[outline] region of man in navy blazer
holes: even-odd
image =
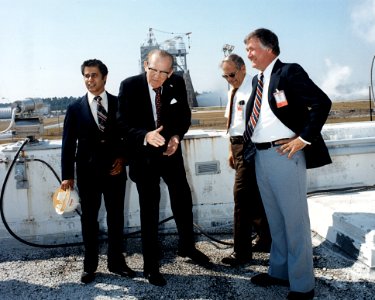
[[[190,258],[198,263],[204,264],[209,262],[209,258],[201,252],[195,248],[194,241],[192,205],[191,193],[186,176],[180,142],[189,128],[191,121],[191,112],[188,105],[186,88],[183,77],[173,74],[173,57],[168,52],[158,49],[150,51],[144,64],[145,73],[125,79],[120,85],[119,98],[119,118],[129,149],[129,176],[136,184],[139,196],[143,258],[144,262],[144,275],[152,285],[164,286],[166,281],[159,271],[158,225],[159,219],[160,181],[161,177],[168,187],[171,205],[179,236],[178,255]]]
[[[250,159],[255,159],[256,176],[270,228],[272,241],[268,274],[262,273],[251,278],[251,282],[260,286],[277,285],[291,286],[287,299],[312,299],[314,295],[314,288],[315,282],[313,268],[311,234],[306,195],[306,169],[318,167],[331,163],[329,153],[321,135],[321,130],[328,116],[331,105],[330,99],[312,81],[302,67],[297,64],[284,64],[278,58],[280,51],[277,37],[271,30],[261,28],[251,32],[245,39],[246,50],[253,67],[260,72],[253,80],[253,92],[247,105],[246,118],[248,124],[243,136],[247,143],[247,153]],[[261,100],[260,113],[254,110],[256,98]]]
[[[108,69],[100,60],[92,59],[84,62],[80,68],[88,91],[86,95],[68,106],[64,122],[61,163],[62,169],[62,180],[61,189],[74,189],[75,168],[77,177],[77,183],[80,199],[82,212],[81,219],[83,240],[85,249],[84,262],[84,270],[81,277],[83,283],[93,282],[98,264],[99,247],[98,242],[99,226],[97,220],[103,194],[107,215],[108,239],[108,259],[107,263],[109,271],[124,277],[134,277],[135,273],[126,264],[123,251],[124,203],[126,176],[124,161],[125,146],[121,140],[118,128],[116,116],[118,109],[118,98],[105,91],[105,84],[107,79]],[[100,123],[97,112],[100,103],[105,110],[104,114],[106,119],[104,124]]]

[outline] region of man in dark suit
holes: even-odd
[[[271,31],[267,29],[258,29],[249,34],[245,39],[246,50],[253,67],[259,70],[258,76],[253,79],[253,91],[248,104],[246,113],[247,127],[244,133],[244,138],[247,143],[247,156],[254,159],[258,185],[270,227],[272,242],[268,274],[262,273],[251,278],[251,282],[259,286],[278,285],[291,286],[287,299],[313,299],[315,282],[313,268],[311,234],[306,195],[306,169],[325,165],[331,163],[329,154],[320,132],[328,116],[331,105],[330,99],[314,84],[302,67],[297,64],[284,64],[278,58],[280,51],[277,36]]]
[[[144,275],[151,284],[162,286],[167,283],[159,271],[158,231],[160,192],[160,178],[162,178],[168,187],[171,205],[179,236],[178,255],[190,258],[198,263],[204,264],[209,262],[209,258],[194,247],[194,239],[191,191],[187,181],[181,149],[180,142],[188,130],[191,120],[191,113],[188,105],[186,88],[183,78],[173,74],[173,57],[164,50],[152,50],[148,55],[144,65],[145,73],[125,79],[121,84],[119,94],[119,119],[129,146],[129,176],[136,184],[139,196],[142,239],[142,247],[144,262]]]
[[[127,266],[123,254],[124,200],[125,193],[126,173],[124,169],[124,145],[121,140],[118,129],[116,115],[118,108],[118,98],[105,91],[105,84],[107,79],[108,69],[100,60],[86,60],[81,66],[81,70],[88,92],[85,96],[68,106],[65,118],[62,145],[62,180],[61,189],[74,189],[75,168],[76,166],[77,183],[81,204],[82,213],[81,218],[83,240],[85,249],[84,262],[84,270],[81,277],[83,283],[93,282],[98,264],[98,257],[99,247],[98,242],[99,226],[97,220],[103,194],[107,213],[108,241],[108,270],[123,277],[134,277],[136,273]]]

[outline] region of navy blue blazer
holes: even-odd
[[[99,130],[91,111],[88,101],[87,94],[80,99],[74,102],[68,106],[64,121],[64,129],[63,133],[61,162],[62,170],[62,180],[75,178],[74,173],[74,166],[76,163],[77,173],[77,181],[82,176],[98,174],[104,172],[109,172],[116,158],[125,157],[125,145],[120,136],[117,124],[116,116],[118,109],[118,101],[117,97],[107,93],[108,103],[108,115],[104,134]]]
[[[118,98],[119,98],[119,114],[118,118],[122,128],[122,131],[129,147],[130,158],[137,159],[162,155],[166,148],[167,144],[163,147],[144,146],[144,141],[146,133],[156,129],[155,121],[153,116],[151,100],[147,81],[146,72],[138,75],[130,77],[121,82]],[[164,83],[161,98],[161,124],[163,127],[161,134],[168,142],[171,136],[178,135],[181,141],[191,125],[191,112],[188,104],[186,88],[184,80],[181,76],[173,74]]]
[[[325,93],[310,79],[308,75],[300,65],[296,64],[287,64],[283,63],[277,59],[273,68],[271,75],[268,93],[268,100],[271,109],[276,116],[283,124],[305,140],[312,144],[304,148],[306,160],[306,168],[312,168],[319,167],[328,164],[332,162],[327,148],[321,135],[322,128],[328,117],[331,106],[331,101]],[[255,94],[258,76],[254,76],[252,84],[253,90],[246,108],[246,120],[248,121],[254,104]],[[277,90],[284,92],[289,105],[278,108],[273,93]]]

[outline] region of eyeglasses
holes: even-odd
[[[238,69],[237,71],[229,74],[223,74],[222,77],[226,79],[230,78],[234,78],[238,72]]]
[[[154,68],[149,67],[148,65],[147,67],[151,72],[160,74],[161,76],[166,77],[168,76],[170,72],[166,71],[158,70]]]

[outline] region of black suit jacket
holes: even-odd
[[[269,105],[273,112],[280,121],[303,139],[311,143],[311,145],[304,148],[306,159],[306,168],[312,168],[319,167],[328,164],[332,162],[327,148],[321,135],[321,130],[328,116],[331,106],[331,102],[327,95],[318,87],[314,83],[300,65],[296,64],[287,64],[283,63],[278,59],[274,65],[271,75],[268,94]],[[254,103],[256,87],[258,79],[256,75],[253,79],[253,90],[246,108],[246,119],[249,120]],[[278,108],[273,94],[277,90],[284,92],[289,105]]]
[[[146,133],[156,129],[155,121],[153,116],[151,100],[146,76],[146,72],[138,75],[128,78],[121,82],[119,94],[119,121],[125,138],[129,147],[130,159],[142,159],[150,157],[161,156],[167,145],[158,148],[148,145],[144,147],[144,141]],[[171,136],[178,135],[181,141],[191,125],[191,112],[188,104],[186,88],[184,80],[181,76],[173,74],[164,82],[161,97],[161,124],[163,127],[161,134],[165,139],[167,144]]]
[[[91,111],[88,101],[87,94],[80,99],[74,102],[68,106],[64,122],[64,129],[63,133],[61,162],[62,168],[62,180],[74,178],[74,166],[76,162],[77,174],[78,182],[82,176],[92,176],[102,174],[107,174],[112,167],[113,162],[119,157],[124,157],[125,146],[120,136],[117,124],[116,116],[118,109],[118,98],[108,93],[108,115],[104,134],[99,130]]]

